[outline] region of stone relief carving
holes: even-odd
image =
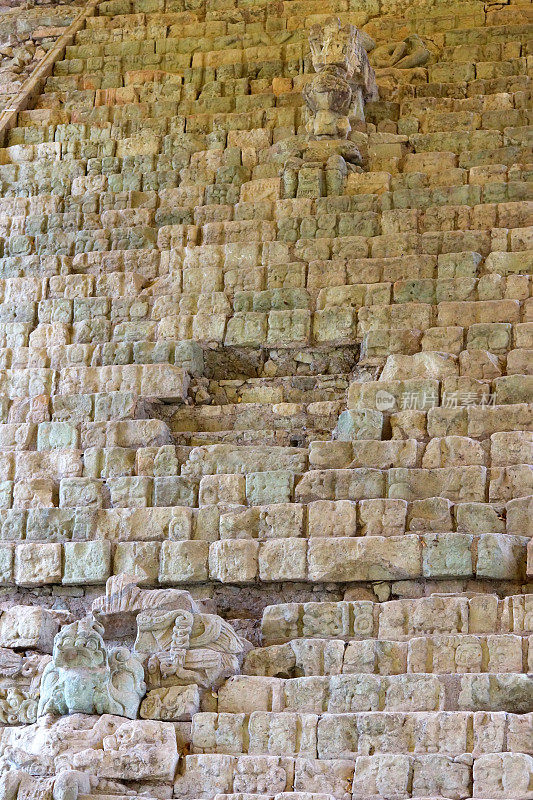
[[[416,33],[407,37],[403,41],[384,44],[379,46],[374,49],[370,58],[372,65],[378,69],[390,68],[399,69],[413,69],[425,65],[431,57],[431,53],[423,40]]]
[[[310,138],[347,139],[352,126],[350,119],[364,121],[364,104],[378,98],[374,72],[369,63],[368,57],[358,30],[352,25],[343,26],[337,17],[329,17],[323,25],[318,24],[311,27],[309,39],[312,61],[316,74],[306,85],[303,92],[309,114],[307,129]]]
[[[135,719],[147,688],[149,693],[140,709],[141,717],[172,720],[187,719],[200,707],[202,692],[219,686],[224,679],[240,671],[240,664],[249,644],[237,634],[229,624],[215,614],[205,613],[188,592],[179,590],[147,590],[137,586],[137,577],[122,575],[108,580],[105,596],[94,602],[92,615],[63,627],[55,637],[52,657],[44,667],[40,681],[40,696],[37,707],[38,691],[28,695],[21,694],[19,686],[7,687],[0,695],[0,718],[3,713],[7,721],[30,722],[48,713],[58,716],[76,713],[91,714],[113,714]],[[124,636],[135,633],[133,648],[121,647],[108,648],[104,639],[110,632]],[[9,672],[18,668],[13,655],[5,667]]]
[[[52,660],[44,670],[41,681],[38,716],[49,713],[60,715],[75,713],[98,714],[111,713],[132,718],[136,717],[141,699],[145,691],[143,663],[125,647],[114,648],[108,652],[103,639],[104,628],[91,616],[64,627],[55,637]]]

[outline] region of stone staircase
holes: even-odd
[[[6,132],[0,154],[0,567],[2,601],[84,613],[110,576],[133,572],[145,586],[186,588],[207,599],[254,643],[239,674],[202,699],[202,710],[185,721],[164,708],[158,719],[174,721],[181,755],[175,780],[109,781],[78,800],[130,797],[235,800],[531,800],[533,796],[533,592],[533,376],[532,97],[533,7],[529,1],[288,0],[268,3],[227,0],[103,0],[56,65],[42,92]],[[306,121],[302,89],[312,73],[307,29],[331,14],[360,27],[380,45],[418,33],[432,52],[427,64],[412,69],[376,68],[380,99],[366,106],[366,124],[354,132],[364,165],[343,175],[304,164],[294,190],[282,170]]]

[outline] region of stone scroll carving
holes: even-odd
[[[303,93],[309,116],[307,127],[308,135],[313,139],[347,139],[352,126],[350,119],[364,121],[364,104],[377,98],[377,89],[374,72],[371,66],[360,34],[355,26],[349,25],[342,26],[339,18],[329,17],[323,25],[319,24],[312,26],[309,38],[312,60],[316,74],[306,85]]]
[[[167,720],[187,720],[199,709],[204,691],[218,688],[224,679],[238,673],[244,654],[251,645],[235,633],[231,625],[217,615],[205,612],[202,604],[194,600],[189,592],[175,589],[163,590],[148,590],[138,586],[138,577],[122,575],[108,580],[105,597],[95,600],[93,611],[104,624],[122,635],[135,633],[134,654],[144,662],[148,694],[141,704],[140,717]]]
[[[189,592],[173,588],[154,590],[139,586],[138,576],[118,575],[108,581],[105,595],[96,599],[88,616],[74,622],[71,614],[27,606],[0,609],[0,725],[33,725],[46,718],[54,719],[76,715],[114,715],[120,718],[174,721],[187,720],[202,707],[203,697],[221,686],[225,679],[239,673],[243,658],[250,646],[230,625],[201,601],[196,601]]]

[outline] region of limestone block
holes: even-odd
[[[60,543],[29,543],[18,545],[15,551],[15,581],[17,585],[30,587],[53,583],[60,583],[62,576],[62,548]]]
[[[287,503],[291,501],[292,497],[294,481],[294,477],[293,473],[287,470],[272,470],[263,472],[252,472],[246,475],[246,496],[247,500],[250,505],[260,505],[272,503]]]
[[[437,353],[426,351],[412,355],[389,355],[380,377],[384,381],[402,381],[417,378],[427,378],[441,380],[450,375],[456,375],[458,371],[456,360],[450,353]]]
[[[417,536],[406,536],[397,538],[376,536],[362,539],[352,538],[310,539],[308,555],[309,563],[309,580],[314,581],[330,581],[393,580],[400,578],[416,578],[421,574],[420,553],[420,544]]]
[[[316,311],[313,316],[313,339],[318,344],[325,342],[340,344],[352,342],[356,334],[357,324],[357,313],[355,309],[333,307]]]
[[[178,721],[189,720],[200,710],[200,694],[199,687],[194,684],[183,686],[173,686],[150,690],[142,702],[139,713],[141,718],[170,721]]]
[[[384,475],[381,471],[367,468],[359,468],[357,469],[333,470],[316,470],[305,473],[295,488],[295,498],[299,501],[308,503],[316,500],[333,499],[339,500],[344,499],[356,500],[375,497],[382,497],[384,493]]]
[[[246,747],[243,740],[245,725],[245,715],[218,714],[214,712],[201,712],[194,715],[192,722],[191,735],[192,748],[195,753],[213,753],[231,750],[232,754],[245,752]],[[256,749],[261,751],[260,746]]]
[[[475,797],[490,796],[495,798],[516,797],[522,797],[527,798],[531,796],[530,786],[533,767],[533,757],[524,753],[492,753],[478,756],[473,763],[473,793]]]
[[[292,783],[293,763],[291,759],[272,756],[256,755],[248,756],[244,755],[239,757],[233,777],[233,788],[235,792],[264,794],[270,791],[277,793],[292,789]]]
[[[505,466],[515,464],[529,464],[533,462],[533,431],[518,431],[514,432],[504,432],[492,434],[490,438],[490,446],[491,462],[492,466]]]
[[[490,469],[489,498],[489,502],[505,502],[520,497],[524,497],[533,494],[533,467],[529,464],[522,464],[505,467],[495,467]]]
[[[351,464],[353,452],[351,441],[315,441],[310,443],[309,448],[309,463],[312,468],[320,469],[341,468],[347,467]]]
[[[267,541],[261,544],[259,551],[259,578],[265,581],[282,580],[293,581],[306,579],[307,573],[307,542],[303,539],[290,538]]]
[[[511,500],[506,505],[506,533],[522,536],[533,536],[532,522],[533,516],[533,496],[527,496]]]
[[[533,689],[529,675],[511,674],[494,674],[466,675],[461,678],[461,682],[458,703],[460,709],[467,710],[505,711],[519,714],[530,713]]]
[[[506,529],[506,525],[501,512],[498,507],[494,507],[485,503],[461,503],[454,506],[454,511],[455,519],[458,531],[476,534],[485,533],[504,533]],[[508,516],[509,512],[507,510],[507,532],[521,535],[525,535],[523,531],[509,530]]]
[[[356,535],[357,519],[357,506],[355,502],[348,500],[333,501],[329,500],[318,500],[308,504],[307,509],[308,537],[321,537],[336,536],[347,537]]]
[[[519,430],[528,430],[531,426],[529,420],[531,411],[528,405],[520,403],[515,405],[487,406],[473,406],[468,408],[467,413],[468,435],[477,438],[485,438],[496,432]]]
[[[59,630],[60,618],[56,613],[38,606],[15,606],[4,610],[0,616],[0,646],[8,648],[36,650],[43,653],[52,653],[54,637]]]
[[[473,537],[467,534],[457,533],[449,533],[447,534],[425,534],[424,539],[425,546],[422,551],[422,571],[424,576],[434,578],[461,577],[472,577],[474,570],[472,547]]]
[[[264,313],[254,312],[247,312],[245,313],[236,313],[228,320],[226,332],[225,343],[228,346],[234,345],[241,346],[259,346],[265,343],[267,338],[267,323],[268,315]]]
[[[152,542],[135,541],[131,542],[118,542],[114,548],[113,567],[113,574],[128,574],[137,576],[140,584],[152,584],[158,581],[159,570],[160,550],[161,546],[159,542]]]
[[[434,497],[421,500],[415,500],[409,506],[406,529],[410,531],[451,531],[453,527],[452,520],[452,503],[447,498],[441,497]]]
[[[150,506],[152,494],[152,479],[145,477],[118,477],[116,478],[109,478],[106,483],[110,494],[110,502],[112,507],[119,508],[136,507],[140,508]]]
[[[379,625],[378,632],[379,638],[403,641],[415,635],[420,635],[436,633],[468,633],[468,615],[469,611],[467,599],[462,597],[438,597],[434,596],[416,602],[409,600],[397,600],[382,605],[379,617]]]
[[[530,403],[533,395],[533,375],[507,375],[509,376],[498,377],[494,380],[495,400],[496,404],[507,404]]]
[[[209,543],[200,541],[164,541],[161,546],[159,577],[159,583],[167,584],[204,581],[208,576],[207,560],[209,555]]]
[[[471,780],[471,758],[467,755],[454,758],[440,755],[432,756],[419,756],[414,759],[413,767],[412,790],[413,796],[447,796],[457,798],[466,796],[470,792]]]
[[[335,436],[339,442],[348,442],[360,439],[381,439],[383,422],[383,413],[370,408],[368,409],[350,409],[342,412],[339,416],[335,430]]]
[[[260,711],[279,711],[284,710],[282,704],[282,683],[278,678],[272,677],[234,676],[227,680],[218,692],[218,713],[241,713],[250,714]]]
[[[392,498],[399,498],[409,500],[423,499],[434,496],[443,496],[455,502],[466,501],[483,501],[485,497],[486,468],[479,466],[467,466],[462,468],[449,467],[440,469],[421,470],[389,469],[388,474],[388,496]]]
[[[258,538],[263,539],[284,539],[288,537],[298,537],[304,535],[304,526],[305,508],[302,504],[290,503],[276,503],[259,507],[258,528]]]
[[[355,772],[353,781],[353,798],[363,798],[385,796],[408,797],[410,794],[409,789],[412,773],[411,759],[408,755],[393,754],[389,755],[363,756],[356,757]]]
[[[153,481],[153,505],[162,507],[181,506],[196,506],[198,488],[196,483],[193,479],[182,476],[165,476],[163,477],[155,477]],[[150,505],[149,501],[146,505]]]
[[[382,469],[387,469],[394,467],[414,468],[418,466],[419,460],[418,452],[419,450],[417,440],[410,439],[406,440],[374,441],[370,440],[353,442],[353,461],[349,466],[353,468],[368,467]]]
[[[101,481],[91,478],[66,478],[61,481],[59,492],[59,506],[62,508],[73,508],[77,507],[90,508],[102,508],[107,505],[107,493],[105,484]]]
[[[422,460],[422,467],[429,469],[453,466],[480,465],[487,465],[487,452],[481,443],[468,437],[451,436],[433,438],[426,446]]]
[[[317,794],[327,795],[344,800],[350,800],[354,770],[354,762],[347,760],[322,760],[306,758],[301,758],[296,761],[294,779],[294,789],[298,792],[312,792]]]
[[[2,424],[0,431],[0,446],[2,450],[22,450],[31,449],[35,443],[37,430],[35,425],[31,424],[8,424]]]
[[[13,508],[24,509],[52,507],[55,505],[54,500],[55,491],[53,481],[42,478],[37,478],[33,479],[24,479],[16,482],[13,487]]]
[[[477,545],[477,553],[476,576],[505,580],[520,579],[524,573],[527,539],[522,537],[499,534],[486,534],[479,537]]]
[[[407,671],[407,646],[403,643],[369,640],[355,642],[349,642],[344,657],[342,670],[343,674],[350,674],[365,673],[386,675],[393,674],[401,674]]]
[[[359,501],[358,512],[361,535],[394,536],[402,535],[405,531],[406,525],[407,501],[399,499],[370,499]]]
[[[105,583],[110,574],[111,544],[107,541],[94,541],[92,542],[68,542],[64,544],[64,563],[63,584],[98,584]]]
[[[403,410],[420,411],[426,411],[438,404],[439,390],[438,381],[415,378],[403,381],[378,381],[359,383],[355,382],[350,385],[348,396],[348,408],[353,409],[359,409],[368,408],[390,413]]]
[[[226,473],[251,473],[259,468],[263,471],[286,469],[296,473],[306,472],[307,466],[307,454],[298,448],[258,446],[254,447],[242,446],[236,448],[232,445],[209,445],[200,447],[195,447],[190,451],[188,461],[182,466],[182,474],[196,476],[200,479],[204,475]]]
[[[200,506],[211,505],[219,503],[244,504],[246,495],[245,492],[245,480],[243,475],[209,475],[201,478],[199,486],[199,499],[198,501]]]
[[[268,315],[268,323],[267,344],[284,347],[301,345],[309,342],[311,329],[311,313],[304,309],[296,309],[285,311],[271,311]]]
[[[259,547],[257,542],[248,540],[222,540],[209,545],[209,575],[213,580],[217,580],[223,583],[245,583],[255,580],[258,569],[258,551]]]
[[[426,413],[422,411],[412,410],[406,410],[394,413],[390,415],[391,435],[392,440],[399,440],[412,439],[418,441],[423,441],[427,438],[426,421]]]
[[[77,449],[79,446],[79,435],[77,429],[68,423],[56,422],[43,422],[38,425],[37,444],[37,449],[42,450],[47,450],[54,449],[63,450],[69,448]]]
[[[316,715],[307,714],[303,715],[287,713],[279,714],[264,712],[255,712],[250,715],[248,728],[249,744],[247,749],[251,752],[266,753],[273,755],[316,756],[316,735],[317,719]]]

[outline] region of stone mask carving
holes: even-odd
[[[52,660],[44,670],[41,681],[38,717],[47,713],[62,715],[74,713],[97,714],[114,714],[131,718],[136,718],[140,702],[145,692],[144,671],[141,661],[124,646],[107,651],[103,638],[104,629],[92,615],[64,627],[55,637]]]
[[[364,103],[377,98],[377,90],[374,73],[369,63],[367,54],[357,29],[351,25],[342,26],[339,18],[331,17],[322,25],[318,24],[311,27],[309,39],[313,64],[316,74],[305,86],[303,94],[308,108],[309,118],[307,128],[310,138],[346,139],[351,129],[350,118],[364,121]]]

